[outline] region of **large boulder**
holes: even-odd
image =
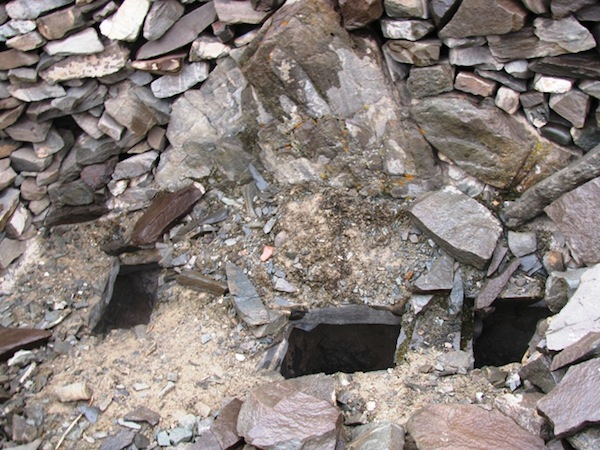
[[[169,161],[182,167],[192,160],[191,178],[199,169],[195,153],[200,154],[205,166],[200,168],[202,176],[217,167],[212,158],[223,140],[235,141],[244,160],[255,160],[271,171],[280,182],[324,181],[337,186],[360,187],[376,183],[390,188],[406,181],[432,179],[437,173],[432,151],[413,123],[403,115],[398,93],[391,83],[379,48],[374,37],[350,35],[340,24],[340,15],[327,0],[301,0],[287,3],[274,14],[260,30],[259,35],[251,45],[222,60],[199,89],[188,91],[174,103],[167,135],[173,147],[169,154]],[[170,188],[183,183],[180,169],[177,179],[168,178],[168,169],[161,163],[157,180]],[[241,173],[227,175],[237,181]]]

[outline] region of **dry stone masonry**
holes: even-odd
[[[116,278],[129,257],[170,268],[177,266],[166,243],[156,243],[205,196],[207,186],[240,188],[250,216],[257,218],[252,201],[273,195],[268,181],[281,185],[309,183],[362,199],[385,198],[412,203],[407,211],[415,231],[395,238],[416,243],[422,233],[436,254],[412,284],[412,294],[385,312],[403,323],[396,347],[420,352],[437,339],[445,351],[432,366],[418,369],[434,378],[473,373],[474,349],[461,344],[466,323],[474,337],[483,339],[482,323],[500,311],[499,300],[542,302],[554,316],[540,320],[516,370],[506,373],[496,367],[483,367],[478,374],[508,391],[492,404],[431,404],[413,413],[405,428],[396,423],[352,421],[350,403],[337,396],[333,377],[314,375],[256,385],[243,400],[235,399],[224,405],[201,433],[199,424],[160,431],[152,437],[161,448],[196,440],[186,448],[226,449],[247,444],[248,448],[382,448],[567,448],[598,448],[600,345],[600,236],[596,222],[600,214],[600,3],[592,0],[13,0],[0,2],[0,270],[5,271],[26,251],[28,240],[45,228],[96,219],[109,213],[144,211],[124,241],[110,242],[103,251],[114,260],[89,315],[88,326],[95,328],[112,297]],[[171,275],[179,285],[220,296],[228,294],[240,327],[258,339],[283,332],[291,309],[267,306],[243,262],[226,260],[220,279],[192,270]],[[102,449],[147,448],[135,431],[138,421],[158,426],[160,415],[144,407],[130,412],[118,423],[127,429],[103,440]],[[50,331],[0,328],[2,354],[50,339]],[[203,219],[196,216],[166,239],[176,242],[219,230],[212,226],[228,219],[228,210]],[[12,415],[12,441],[36,444],[23,417]],[[274,270],[273,291],[291,295],[302,288]],[[264,234],[269,234],[277,222],[276,207],[265,207]],[[272,346],[270,365],[276,364],[289,335]],[[448,301],[442,313],[426,314],[440,294]],[[37,328],[62,321],[58,306]],[[540,228],[521,229],[537,218],[549,231],[541,238]],[[484,282],[464,283],[474,271],[485,271]],[[274,241],[257,260],[267,263],[277,245]],[[397,286],[413,279],[413,269],[398,277]],[[406,380],[405,384],[415,391],[427,388]],[[170,378],[160,398],[175,387]],[[131,257],[124,252],[144,247]]]

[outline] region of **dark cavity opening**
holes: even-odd
[[[474,349],[475,367],[480,368],[484,366],[502,366],[509,363],[521,361],[535,332],[537,323],[551,314],[547,307],[525,306],[517,302],[503,301],[494,303],[495,311],[483,319],[476,318],[475,334],[474,339]]]
[[[366,324],[345,324],[341,325],[319,324],[310,331],[294,328],[291,332],[288,339],[289,345],[281,366],[281,374],[286,378],[290,378],[319,373],[332,374],[338,372],[352,373],[360,371],[365,372],[385,369],[394,367],[397,341],[400,331],[400,325]]]
[[[121,266],[118,274],[114,283],[113,294],[99,322],[93,331],[103,333],[115,329],[130,329],[137,325],[148,324],[156,301],[160,268],[156,263],[147,265],[127,266]]]

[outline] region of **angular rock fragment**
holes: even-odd
[[[10,18],[23,20],[30,19],[35,19],[45,13],[66,5],[73,2],[70,0],[12,0],[6,4],[6,12]]]
[[[122,90],[117,97],[107,99],[105,103],[105,111],[120,124],[124,126],[133,133],[139,136],[146,135],[150,129],[159,123],[157,111],[146,104],[137,94],[141,91],[132,88]]]
[[[504,394],[495,398],[493,403],[494,407],[508,417],[512,419],[520,426],[534,435],[542,437],[545,441],[551,437],[551,430],[549,425],[543,417],[538,414],[537,409],[537,403],[544,395],[536,392],[526,392],[517,394]]]
[[[482,69],[501,70],[505,64],[502,63],[492,55],[488,46],[477,46],[475,47],[463,47],[451,48],[449,52],[449,61],[452,65],[477,67]]]
[[[547,345],[548,349],[556,351],[561,350],[570,345],[575,343],[589,333],[600,331],[600,305],[595,301],[597,292],[600,287],[600,265],[595,265],[582,275],[580,284],[575,293],[569,300],[559,313],[554,317],[546,333]]]
[[[334,449],[341,425],[341,414],[332,403],[333,385],[330,379],[322,375],[317,375],[263,384],[254,388],[249,393],[239,412],[237,430],[247,443],[262,448],[309,448]]]
[[[431,0],[429,3],[429,11],[430,15],[437,27],[439,29],[443,28],[453,16],[458,8],[460,6],[461,2],[457,0]]]
[[[129,50],[121,46],[117,43],[112,43],[107,46],[103,52],[91,55],[69,57],[52,65],[48,68],[41,71],[39,75],[47,81],[56,82],[81,78],[91,78],[100,77],[115,73],[122,69],[125,65],[129,56]]]
[[[223,295],[228,292],[228,287],[227,283],[221,282],[195,271],[187,270],[176,276],[177,283],[183,286],[189,287],[202,292],[207,292],[216,295]]]
[[[156,40],[163,36],[166,31],[170,29],[175,22],[180,19],[184,12],[184,7],[178,0],[158,0],[153,2],[146,17],[143,28],[143,37],[149,41]]]
[[[369,424],[357,427],[354,432],[355,436],[348,445],[348,450],[366,450],[375,449],[400,450],[404,449],[405,431],[402,426],[394,423],[384,421],[379,423],[374,422]]]
[[[454,83],[454,75],[455,69],[451,64],[444,63],[426,67],[412,67],[407,82],[407,86],[413,98],[420,98],[437,95],[442,93],[452,91]]]
[[[86,29],[71,35],[64,39],[51,41],[44,46],[44,50],[47,54],[52,56],[55,55],[67,56],[76,55],[88,55],[102,52],[105,48],[100,40],[96,31],[94,28],[86,28]]]
[[[520,232],[508,231],[508,246],[514,256],[521,257],[533,253],[537,250],[537,240],[535,232]]]
[[[456,77],[454,85],[455,89],[475,95],[478,95],[484,97],[488,97],[493,96],[497,88],[497,83],[491,80],[487,80],[469,72],[459,72]]]
[[[538,402],[538,410],[552,422],[555,436],[559,438],[579,430],[588,424],[600,422],[599,396],[598,385],[600,385],[600,357],[572,366],[568,371],[557,387]]]
[[[195,443],[198,448],[210,450],[223,450],[233,448],[243,439],[237,433],[237,423],[239,414],[242,404],[241,400],[234,398],[223,407],[215,420],[207,432],[203,433]]]
[[[600,447],[600,426],[596,425],[594,426],[589,426],[581,430],[570,436],[566,437],[566,441],[576,450],[584,450],[595,449]]]
[[[352,30],[361,28],[380,18],[383,13],[383,2],[380,0],[358,0],[340,0],[339,3],[344,26],[348,30]]]
[[[600,332],[590,332],[576,342],[565,348],[552,359],[551,370],[555,370],[596,357],[600,355]]]
[[[37,20],[37,26],[40,33],[43,37],[49,40],[61,39],[71,31],[85,26],[85,18],[80,8],[73,6],[75,7],[66,8],[42,17]]]
[[[160,421],[160,415],[156,412],[146,407],[142,406],[130,412],[125,415],[124,418],[126,420],[136,422],[146,422],[152,426],[156,426]]]
[[[40,157],[36,155],[32,147],[26,146],[14,151],[10,156],[12,165],[18,172],[40,172],[44,170],[52,163],[52,159],[51,155]]]
[[[114,180],[129,179],[137,177],[149,172],[152,167],[159,156],[159,153],[155,151],[149,151],[141,154],[132,156],[118,163],[115,168],[112,177]]]
[[[43,81],[36,83],[22,83],[18,84],[14,83],[10,85],[8,89],[12,96],[25,102],[33,102],[65,96],[67,91],[60,85],[54,84],[49,84]]]
[[[23,52],[15,49],[11,49],[0,52],[0,70],[7,70],[20,67],[26,66],[30,66],[37,63],[39,60],[39,56],[33,52]]]
[[[445,404],[437,404],[423,408],[412,415],[407,423],[407,430],[421,450],[448,450],[462,448],[471,448],[481,450],[490,450],[502,448],[518,448],[522,450],[540,450],[545,447],[543,439],[528,432],[518,426],[515,422],[494,409],[489,410],[477,405]]]
[[[131,239],[132,243],[136,245],[142,245],[151,244],[158,240],[163,233],[169,229],[174,223],[178,219],[189,212],[194,205],[204,195],[204,188],[198,184],[192,184],[176,192],[159,194],[153,201],[141,218],[137,221],[133,229]]]
[[[209,69],[208,63],[204,62],[197,62],[199,63],[184,64],[182,69],[177,75],[166,75],[157,79],[151,83],[151,87],[152,91],[157,98],[168,98],[186,91],[204,80],[208,77]]]
[[[505,86],[500,86],[496,94],[494,102],[496,106],[509,114],[513,114],[520,108],[519,93]]]
[[[19,240],[11,239],[4,237],[0,242],[0,270],[3,270],[9,267],[9,265],[22,255],[25,251],[25,242]],[[6,345],[7,344],[2,342],[2,330],[0,330],[0,356],[4,349],[3,344]],[[9,337],[7,342],[12,342]],[[19,333],[18,336],[22,336]]]
[[[443,190],[426,194],[411,206],[410,213],[417,225],[441,247],[461,262],[483,269],[491,257],[502,229],[498,220],[481,204],[454,188],[446,188]]]
[[[446,37],[459,38],[473,36],[482,36],[500,34],[504,34],[521,29],[524,26],[527,12],[522,6],[520,2],[513,0],[463,0],[457,11],[447,25],[439,31],[440,37]]]
[[[570,91],[560,94],[553,94],[550,96],[549,105],[551,109],[570,122],[577,128],[582,128],[585,124],[586,117],[589,111],[590,105],[590,99],[588,95],[577,89],[571,89]]]
[[[217,16],[220,22],[227,24],[259,24],[263,22],[265,18],[269,15],[269,11],[258,11],[254,9],[250,0],[213,0]]]
[[[262,325],[268,323],[270,319],[268,310],[265,307],[258,293],[250,280],[244,272],[234,264],[229,263],[226,265],[227,281],[230,293],[233,298],[234,305],[242,320],[249,325],[254,326]]]
[[[414,286],[418,292],[424,293],[425,292],[450,291],[453,287],[454,281],[454,259],[445,253],[442,253],[433,263],[430,270],[426,274],[419,277],[415,282]]]
[[[383,2],[387,16],[398,18],[421,18],[425,19],[428,18],[428,12],[427,3],[423,0],[384,0]]]
[[[124,0],[119,7],[115,14],[104,20],[100,25],[100,32],[105,36],[113,40],[119,40],[131,42],[136,41],[147,13],[150,7],[150,0]]]
[[[499,296],[513,274],[519,267],[520,263],[520,259],[515,259],[510,264],[501,274],[494,278],[488,279],[477,296],[475,303],[475,309],[484,309],[491,305]]]
[[[46,330],[30,329],[26,328],[0,327],[0,356],[4,358],[11,355],[18,350],[29,347],[30,348],[44,342],[51,337],[52,333]]]
[[[566,238],[572,253],[574,257],[588,266],[600,262],[599,232],[589,225],[600,211],[600,178],[597,177],[562,196],[544,209],[546,213],[557,225]]]
[[[141,59],[147,59],[167,53],[183,46],[193,41],[203,31],[216,20],[216,14],[215,7],[213,2],[209,2],[180,18],[163,36],[156,40],[148,42],[141,47],[136,54],[136,58]]]
[[[18,122],[5,129],[6,133],[14,140],[19,141],[36,143],[43,142],[46,138],[51,126],[51,122],[36,122],[31,120],[26,117],[22,117]]]
[[[7,47],[24,52],[27,52],[41,47],[47,42],[37,31],[33,31],[23,35],[19,35],[7,40],[6,43]]]
[[[14,124],[21,116],[26,107],[27,106],[22,104],[13,109],[8,110],[0,112],[0,129],[4,129]]]
[[[392,40],[388,41],[384,44],[384,48],[387,48],[391,57],[395,60],[402,63],[414,64],[419,67],[432,65],[438,62],[440,58],[441,41],[434,39],[425,39],[417,42],[408,41]]]
[[[534,78],[534,82],[533,85],[534,89],[540,92],[558,94],[565,93],[569,92],[572,88],[575,80],[571,79],[553,77],[536,74]]]
[[[421,39],[434,30],[434,26],[431,22],[424,20],[403,20],[385,19],[385,18],[380,21],[382,32],[384,37],[390,39],[395,39],[415,41]]]
[[[562,371],[558,372],[551,370],[551,359],[548,355],[535,351],[524,361],[518,372],[521,379],[528,381],[537,387],[543,392],[547,393],[553,390],[562,377]]]
[[[2,191],[11,185],[16,178],[17,174],[10,165],[10,161],[7,157],[3,159],[0,159],[0,191]]]

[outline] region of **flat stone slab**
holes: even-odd
[[[0,327],[0,355],[5,355],[10,354],[26,346],[46,341],[52,334],[50,331],[44,330],[10,327],[12,328]]]
[[[251,281],[241,268],[232,263],[228,263],[226,267],[227,281],[230,293],[233,298],[234,306],[243,321],[252,326],[264,325],[270,321],[270,316],[259,295]]]
[[[420,292],[451,291],[454,281],[454,258],[445,253],[443,253],[440,257],[435,260],[432,265],[430,270],[425,274],[419,277],[415,282],[415,288]]]
[[[548,349],[556,351],[561,350],[578,341],[590,332],[600,332],[600,304],[597,300],[600,289],[600,264],[594,266],[581,276],[580,284],[576,291],[563,308],[553,319],[550,324],[546,333],[547,345]]]
[[[559,438],[579,430],[588,424],[600,422],[600,392],[598,388],[600,384],[600,359],[597,358],[571,367],[559,384],[542,399],[538,403],[538,410],[551,421],[554,426],[554,434]]]
[[[594,225],[600,214],[600,177],[597,177],[562,196],[544,209],[546,213],[556,224],[559,229],[564,235],[575,258],[587,266],[600,262],[600,229]]]
[[[502,448],[508,449],[533,450],[541,450],[546,448],[543,439],[528,432],[497,410],[493,409],[489,410],[476,405],[448,404],[435,404],[422,409],[413,414],[407,422],[407,430],[414,439],[419,450],[451,450],[462,449],[495,450]]]
[[[551,365],[551,370],[556,370],[571,364],[577,363],[600,355],[600,332],[590,332],[575,343],[570,345],[564,349],[558,354],[554,356]]]
[[[500,223],[485,206],[454,188],[448,187],[442,190],[426,194],[413,204],[410,208],[410,214],[417,225],[431,238],[447,252],[463,263],[472,265],[482,270],[490,259],[496,246],[496,243],[502,232],[502,227]]]

